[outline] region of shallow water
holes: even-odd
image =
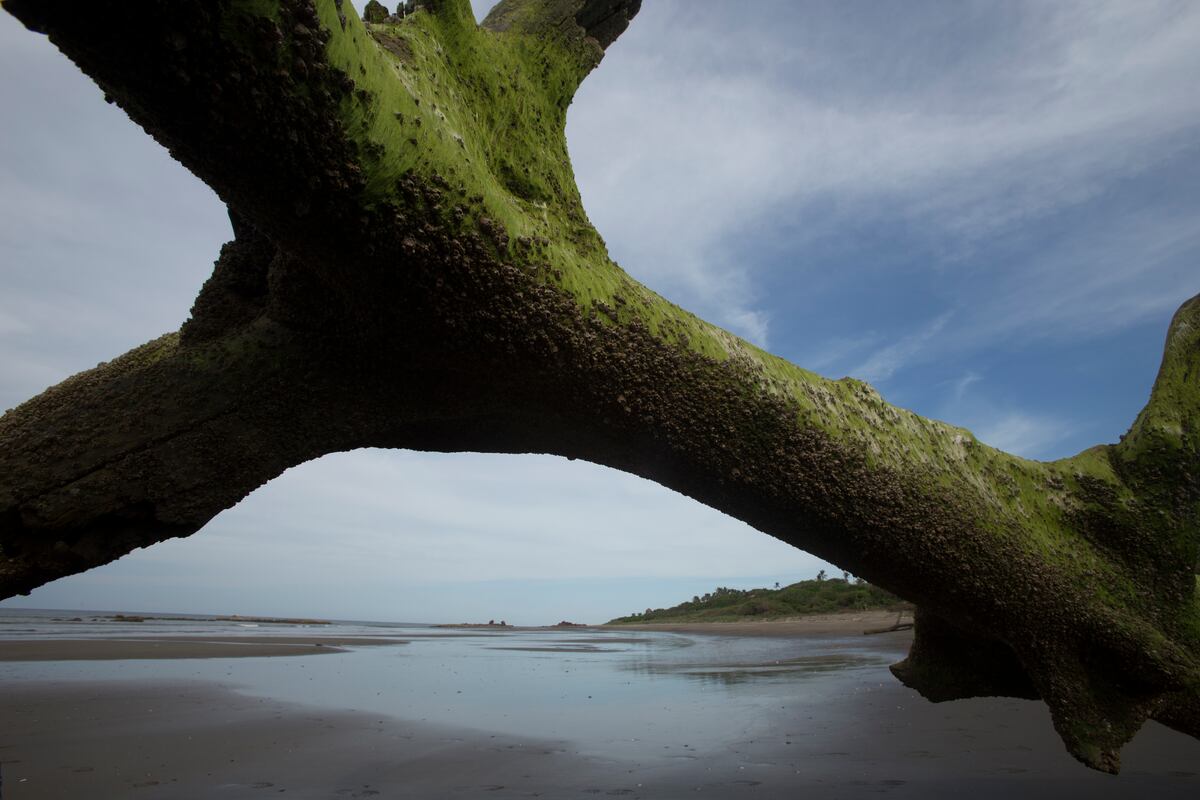
[[[356,621],[340,621],[328,623],[271,623],[245,619],[218,619],[211,615],[162,614],[122,611],[95,611],[0,608],[0,639],[30,639],[127,638],[186,635],[307,636],[369,636],[394,637],[399,629],[433,632],[439,629],[411,623]],[[117,619],[121,616],[143,620]]]
[[[629,631],[502,631],[433,628],[425,625],[355,622],[316,626],[257,624],[254,628],[222,621],[182,619],[113,622],[93,613],[13,614],[0,614],[0,638],[75,638],[180,635],[328,636],[363,635],[405,639],[408,644],[359,647],[342,654],[314,657],[62,662],[13,662],[0,664],[0,681],[47,680],[202,680],[233,687],[245,694],[340,710],[361,711],[503,735],[516,735],[569,743],[572,752],[618,758],[697,758],[726,746],[731,737],[749,740],[775,726],[780,715],[819,705],[848,687],[887,680],[886,665],[903,656],[906,639],[823,638],[819,639],[732,638]]]
[[[317,713],[347,710],[438,725],[445,742],[493,739],[502,750],[531,742],[549,759],[561,757],[620,783],[620,792],[637,797],[793,797],[798,793],[824,797],[957,797],[969,792],[974,798],[1087,796],[1099,798],[1200,797],[1200,742],[1151,724],[1125,749],[1125,768],[1119,780],[1086,770],[1065,754],[1042,703],[996,698],[932,705],[896,682],[886,665],[903,657],[911,640],[908,632],[869,637],[757,638],[614,630],[502,630],[440,629],[425,625],[359,622],[314,626],[180,619],[115,622],[93,613],[0,611],[0,638],[71,638],[188,635],[373,636],[407,643],[350,648],[346,653],[296,657],[110,661],[0,662],[0,691],[19,691],[21,682],[132,681],[141,684],[178,680],[208,682],[253,697],[296,703]]]

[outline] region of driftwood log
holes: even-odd
[[[870,386],[852,379],[830,381],[770,355],[680,309],[636,283],[613,262],[582,208],[563,137],[566,111],[577,88],[638,11],[639,0],[504,0],[477,26],[467,0],[425,0],[409,14],[366,26],[342,0],[4,0],[3,8],[49,39],[114,101],[227,203],[235,231],[181,328],[57,385],[0,418],[0,597],[11,596],[170,537],[187,536],[285,469],[324,454],[367,446],[428,450],[558,454],[615,467],[659,482],[869,579],[917,604],[915,644],[894,674],[933,700],[1000,694],[1043,699],[1068,750],[1091,767],[1116,772],[1121,748],[1149,717],[1200,737],[1200,606],[1197,593],[1200,298],[1186,302],[1173,320],[1152,398],[1122,439],[1049,464],[1020,459],[981,444],[968,432],[891,407]]]

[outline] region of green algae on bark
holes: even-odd
[[[282,470],[325,453],[362,447],[555,453],[613,466],[660,482],[857,573],[919,605],[916,645],[895,674],[935,701],[997,692],[1045,699],[1068,750],[1090,766],[1115,772],[1120,747],[1151,716],[1190,734],[1200,731],[1200,606],[1196,587],[1200,300],[1188,301],[1174,319],[1151,400],[1122,442],[1048,464],[1010,456],[977,441],[970,432],[887,405],[873,387],[852,379],[831,381],[776,358],[679,308],[638,284],[614,263],[583,210],[567,153],[564,116],[576,89],[638,10],[638,0],[505,0],[477,27],[467,0],[436,0],[401,20],[365,25],[348,4],[331,0],[178,0],[123,4],[5,0],[3,7],[50,39],[140,124],[226,201],[236,229],[182,329],[51,389],[0,419],[0,593],[7,597],[170,536],[188,535]]]

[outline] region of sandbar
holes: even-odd
[[[150,659],[222,658],[314,655],[344,652],[347,647],[407,644],[406,640],[369,637],[291,637],[257,636],[218,636],[204,637],[163,636],[155,637],[0,640],[0,661],[146,660]]]

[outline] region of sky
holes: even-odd
[[[850,375],[870,381],[893,403],[967,428],[989,444],[1031,458],[1054,460],[1121,436],[1149,396],[1170,315],[1200,288],[1200,91],[1200,4],[1189,2],[940,2],[646,0],[640,14],[581,88],[568,115],[568,143],[585,206],[613,256],[631,275],[670,299],[778,354],[832,378]],[[332,455],[289,470],[188,539],[163,543],[0,606],[291,615],[410,621],[597,622],[727,586],[744,588],[792,582],[835,567],[661,487],[602,467],[545,456],[448,455],[370,450]],[[0,410],[180,325],[230,229],[223,205],[43,39],[0,15]]]

